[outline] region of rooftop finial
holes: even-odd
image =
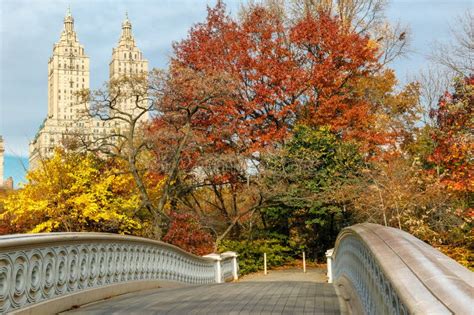
[[[129,20],[128,13],[128,11],[126,11],[125,14],[125,19],[122,24],[122,29],[131,29],[131,24]],[[131,35],[129,30],[128,32],[127,30],[124,35],[129,36]]]
[[[69,33],[74,31],[73,28],[74,20],[72,16],[70,6],[68,6],[68,7],[65,18],[64,19],[64,23],[65,31]]]

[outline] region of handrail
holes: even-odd
[[[230,252],[208,257],[202,257],[191,254],[175,246],[162,242],[138,237],[104,233],[43,233],[41,234],[23,234],[0,236],[0,313],[15,311],[48,301],[91,289],[97,289],[125,284],[159,280],[195,284],[218,283],[237,278],[237,271],[236,253]]]
[[[328,266],[332,265],[332,270],[328,270],[328,274],[353,309],[369,314],[470,314],[472,310],[474,290],[473,286],[474,274],[450,258],[410,234],[398,229],[367,223],[362,223],[343,229],[339,235],[333,252],[328,251]]]

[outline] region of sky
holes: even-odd
[[[121,24],[127,11],[131,21],[137,45],[149,61],[149,67],[165,68],[171,55],[171,43],[184,39],[191,26],[204,20],[206,16],[206,5],[214,5],[216,0],[0,0],[0,135],[4,137],[7,160],[5,167],[5,177],[13,176],[16,183],[23,180],[24,170],[23,166],[27,161],[29,141],[33,138],[47,111],[47,62],[52,53],[53,44],[58,41],[63,25],[63,19],[69,5],[70,6],[79,40],[90,59],[90,67],[91,89],[99,88],[108,77],[108,65],[111,58],[112,48],[117,44],[121,31]],[[426,57],[430,52],[434,40],[442,42],[449,40],[450,25],[454,25],[456,17],[473,8],[474,2],[470,0],[390,0],[385,14],[392,23],[399,22],[409,27],[411,36],[410,53],[407,57],[399,59],[389,66],[395,69],[400,80],[404,83],[428,63]],[[225,0],[227,7],[235,16],[241,4],[242,0]]]

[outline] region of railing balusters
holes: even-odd
[[[344,291],[346,296],[356,296],[349,303],[354,313],[377,314],[467,314],[471,311],[469,307],[474,302],[472,296],[474,275],[468,270],[442,254],[427,244],[422,242],[411,235],[403,231],[374,224],[365,223],[346,228],[339,234],[334,250],[328,250],[326,254],[328,259],[328,274],[329,282],[333,282],[337,287]]]
[[[147,280],[172,280],[190,284],[203,284],[235,279],[238,272],[235,253],[229,252],[222,255],[214,254],[214,258],[205,258],[193,255],[166,243],[135,237],[115,235],[103,233],[52,233],[32,235],[17,235],[0,237],[0,314],[32,306],[37,303],[91,289],[95,289],[117,284]],[[221,270],[219,275],[215,274],[217,261]]]

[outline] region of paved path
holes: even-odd
[[[322,283],[324,272],[320,270],[309,270],[305,276],[301,271],[289,270],[282,271],[272,271],[266,276],[253,275],[245,277],[240,281],[236,283],[219,284],[202,286],[189,286],[178,288],[148,290],[119,296],[104,301],[93,303],[63,314],[207,314],[341,314],[338,298],[332,284]]]

